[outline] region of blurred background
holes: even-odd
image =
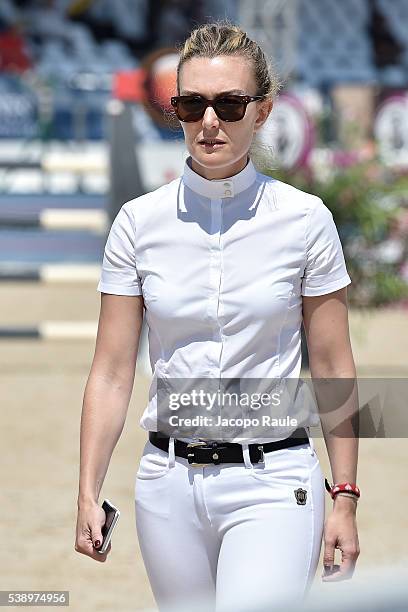
[[[115,450],[100,498],[108,497],[123,511],[107,564],[97,564],[74,551],[79,454],[79,427],[83,393],[93,356],[100,297],[96,290],[107,232],[121,204],[180,176],[187,155],[180,126],[169,117],[169,97],[174,93],[176,48],[198,24],[227,17],[260,43],[282,79],[283,88],[260,138],[255,162],[259,170],[321,197],[334,215],[352,282],[348,289],[350,332],[359,377],[405,378],[408,371],[408,0],[115,0],[0,0],[0,391],[3,426],[2,519],[0,528],[4,547],[0,569],[0,589],[70,590],[72,610],[143,610],[154,604],[139,550],[134,522],[133,483],[147,433],[137,425],[147,399],[151,371],[144,327],[133,394],[124,431]],[[358,480],[362,493],[358,512],[361,552],[356,572],[381,567],[408,566],[405,539],[399,535],[407,527],[405,509],[408,488],[404,470],[408,456],[403,431],[400,438],[362,439]],[[332,481],[323,439],[315,441],[324,474]],[[302,339],[303,375],[308,373],[307,347]],[[378,481],[392,486],[392,496],[378,488]]]

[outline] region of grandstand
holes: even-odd
[[[0,109],[0,118],[7,117],[7,122],[0,121],[2,137],[44,136],[68,140],[73,138],[102,139],[107,135],[103,116],[112,87],[112,77],[116,71],[136,69],[147,52],[162,46],[170,46],[183,38],[197,20],[224,17],[239,21],[252,35],[257,37],[275,59],[282,73],[290,80],[326,90],[337,83],[369,83],[392,87],[405,87],[408,80],[408,3],[404,0],[345,0],[341,3],[334,0],[276,0],[247,2],[237,0],[221,3],[199,2],[200,11],[187,8],[193,3],[160,3],[143,0],[87,1],[54,0],[41,9],[38,2],[3,0],[0,7],[0,89],[4,97]],[[20,116],[10,113],[15,101],[19,101]],[[48,92],[49,104],[44,103],[44,89]]]
[[[341,113],[347,114],[347,100],[352,96],[351,107],[360,109],[359,128],[368,134],[373,122],[373,92],[377,89],[405,90],[408,80],[408,1],[401,0],[245,0],[161,1],[157,0],[2,0],[0,8],[0,194],[1,277],[44,278],[40,267],[51,264],[94,266],[94,271],[77,277],[96,282],[107,228],[124,199],[158,187],[160,183],[174,177],[182,168],[182,130],[157,124],[143,104],[136,102],[123,105],[123,122],[111,104],[116,76],[121,71],[136,71],[143,66],[147,55],[164,47],[173,48],[200,22],[223,18],[239,23],[273,59],[287,89],[298,92],[306,111],[310,113],[310,106],[320,107],[320,112],[330,109],[332,125],[325,126],[324,135],[334,139],[341,134]],[[367,89],[349,93],[353,86]]]

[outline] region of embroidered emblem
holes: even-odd
[[[307,496],[307,492],[305,489],[299,488],[295,490],[294,491],[294,492],[296,499],[298,505],[305,505],[306,503]]]

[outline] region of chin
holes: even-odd
[[[232,159],[230,159],[231,155],[227,150],[222,150],[206,152],[206,151],[199,148],[194,149],[194,157],[198,163],[207,163],[211,164],[211,161],[215,163],[220,161],[221,159],[223,163],[232,163],[235,161]]]

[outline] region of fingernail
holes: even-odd
[[[95,542],[95,547],[99,547],[100,543],[99,539],[98,541],[97,539]]]

